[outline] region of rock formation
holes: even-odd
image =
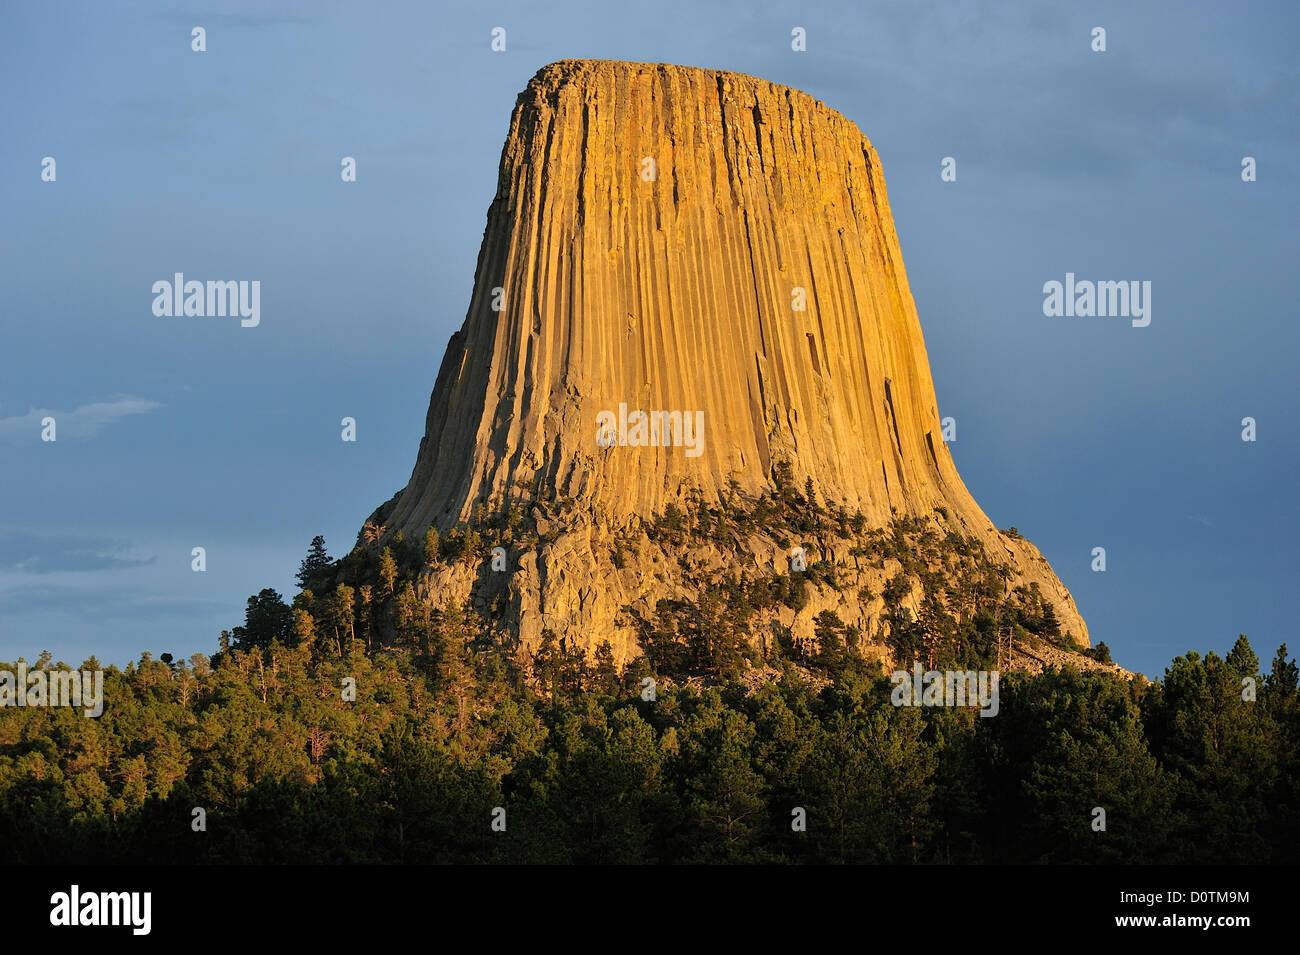
[[[794,485],[883,527],[895,516],[934,518],[1012,569],[1009,586],[1035,584],[1080,645],[1088,646],[1087,629],[1065,588],[1031,543],[998,531],[967,492],[943,440],[932,378],[876,151],[851,121],[804,93],[734,72],[613,61],[566,60],[541,68],[516,100],[464,325],[452,338],[437,377],[414,470],[406,488],[371,516],[379,537],[418,540],[431,524],[443,532],[518,501],[541,532],[539,545],[509,555],[502,586],[519,639],[534,646],[543,626],[588,648],[608,639],[623,660],[637,649],[626,611],[678,593],[681,557],[651,545],[637,530],[672,503],[721,500],[733,487],[749,497],[772,489],[777,462],[789,462]],[[709,542],[690,560],[782,574],[787,548],[760,536],[729,551]],[[880,603],[821,594],[784,625],[808,632],[813,613],[831,606],[869,634],[881,631]],[[486,571],[472,563],[437,569],[428,591],[483,602]],[[638,541],[626,566],[611,564],[609,543],[614,539]],[[812,542],[822,559],[852,563],[830,543]],[[560,525],[550,529],[556,500],[570,504]]]

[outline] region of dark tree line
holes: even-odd
[[[607,642],[589,653],[547,630],[532,654],[521,651],[485,594],[486,612],[439,601],[422,586],[427,571],[449,561],[477,560],[490,546],[535,547],[550,534],[525,501],[415,543],[368,525],[351,553],[332,561],[318,536],[298,572],[299,591],[290,601],[268,588],[249,598],[242,625],[222,634],[218,653],[177,661],[169,653],[106,670],[104,716],[91,720],[68,708],[0,708],[0,862],[344,862],[1204,863],[1299,862],[1300,699],[1296,665],[1283,645],[1264,669],[1243,635],[1226,657],[1188,652],[1155,683],[1105,670],[1002,673],[997,716],[962,707],[898,707],[863,635],[830,610],[817,614],[811,642],[755,631],[759,611],[806,606],[809,589],[845,586],[835,567],[812,560],[804,569],[767,577],[733,573],[687,581],[698,598],[660,602],[648,619],[634,619],[644,653],[620,669]],[[722,507],[695,500],[668,509],[648,532],[666,547],[762,529],[792,539],[834,534],[865,560],[902,567],[883,587],[891,656],[941,668],[992,670],[1003,647],[1069,643],[1052,606],[1033,588],[1020,588],[970,540],[914,517],[875,530],[778,469],[775,495],[749,503],[734,490]],[[1110,654],[1102,642],[1087,655],[1106,663]],[[747,680],[760,663],[775,680]],[[919,590],[919,614],[902,603]],[[613,560],[635,546],[620,539]],[[59,670],[46,653],[34,665]]]
[[[307,647],[270,646],[164,663],[147,655],[124,670],[107,669],[105,715],[94,721],[65,708],[0,709],[0,857],[7,862],[525,862],[1196,863],[1297,862],[1300,707],[1295,666],[1283,646],[1264,675],[1244,636],[1226,658],[1190,653],[1173,661],[1160,682],[1142,685],[1107,673],[1066,670],[1003,675],[996,718],[958,707],[894,707],[888,680],[855,671],[820,689],[793,674],[753,692],[734,682],[700,689],[660,685],[654,701],[643,699],[640,670],[618,673],[609,657],[589,662],[549,638],[535,683],[470,643],[417,658],[392,652],[317,659]],[[495,808],[504,808],[505,831],[491,829]],[[193,831],[195,808],[206,813],[206,831]],[[1243,699],[1243,680],[1256,680],[1256,699]],[[1106,831],[1094,830],[1095,809],[1105,809]],[[355,700],[345,699],[345,679],[355,680]]]

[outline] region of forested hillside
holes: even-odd
[[[0,708],[0,854],[5,862],[881,862],[885,863],[1072,862],[1296,862],[1300,838],[1296,825],[1298,708],[1296,666],[1279,650],[1253,702],[1242,700],[1242,678],[1257,675],[1258,663],[1244,636],[1229,656],[1179,656],[1157,684],[1071,670],[1002,675],[999,714],[989,719],[966,707],[894,707],[888,680],[850,668],[820,689],[790,666],[782,680],[753,691],[734,681],[697,688],[660,682],[649,702],[639,669],[621,675],[549,647],[533,687],[510,664],[460,641],[464,617],[436,620],[430,653],[353,650],[334,660],[278,644],[177,661],[151,659],[107,671],[105,714],[93,720],[70,708]],[[1106,809],[1106,830],[1094,831],[1095,806]],[[204,810],[206,830],[195,831],[196,807]]]

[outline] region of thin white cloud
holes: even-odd
[[[89,438],[99,433],[103,428],[131,415],[143,414],[162,407],[159,402],[127,396],[123,396],[111,401],[91,403],[66,412],[49,409],[32,409],[23,415],[0,418],[0,438],[17,437],[39,439],[44,418],[51,417],[55,419],[58,439],[73,438]]]
[[[23,532],[12,532],[0,525],[0,587],[4,583],[3,572],[26,574],[49,574],[63,572],[93,572],[147,566],[156,563],[157,556],[136,556],[130,543],[117,540],[53,533],[34,534]]]

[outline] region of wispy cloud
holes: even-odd
[[[58,438],[89,438],[97,434],[107,426],[115,423],[128,416],[142,414],[163,407],[160,403],[151,400],[125,396],[113,400],[82,405],[70,411],[31,408],[26,414],[0,418],[0,438],[38,438],[42,427],[41,422],[45,417],[55,418]]]
[[[90,572],[125,569],[153,564],[157,556],[141,557],[130,555],[130,544],[109,539],[87,538],[65,535],[44,535],[0,533],[0,571],[28,574],[45,574],[63,572]]]
[[[0,617],[11,617],[56,615],[101,622],[112,621],[147,621],[172,620],[190,621],[217,611],[230,610],[229,603],[214,599],[154,594],[135,589],[105,588],[87,588],[51,584],[0,590]]]

